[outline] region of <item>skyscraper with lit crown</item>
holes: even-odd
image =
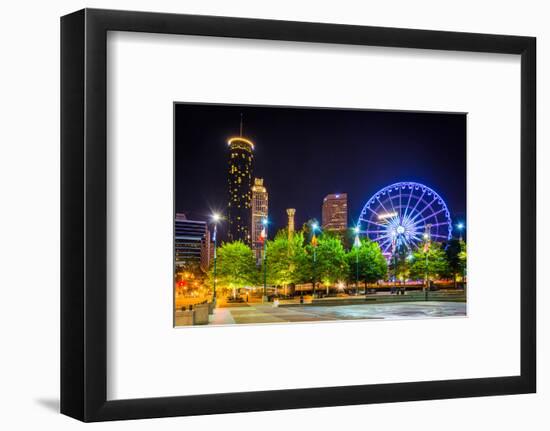
[[[249,245],[251,244],[251,212],[252,190],[253,159],[254,143],[250,140],[243,137],[242,130],[242,117],[241,115],[240,136],[230,138],[227,142],[229,150],[228,167],[228,205],[227,209],[228,223],[228,237],[229,241],[235,241],[240,240]]]
[[[252,246],[255,251],[256,257],[258,260],[260,258],[263,247],[263,242],[260,238],[261,233],[264,226],[261,222],[268,217],[268,193],[262,178],[254,178],[254,184],[252,187],[252,208],[251,215],[252,219],[251,226]]]

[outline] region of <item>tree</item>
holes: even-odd
[[[286,287],[290,284],[303,282],[304,278],[304,266],[307,256],[304,247],[303,233],[299,232],[295,233],[289,241],[287,230],[285,229],[278,231],[274,239],[266,244],[267,252],[267,284]],[[262,274],[264,262],[262,260]]]
[[[447,244],[445,251],[448,263],[449,272],[453,279],[454,280],[455,288],[457,287],[457,276],[460,275],[463,277],[465,272],[466,266],[466,245],[464,241],[456,239],[451,239]]]
[[[231,289],[235,297],[236,290],[245,286],[257,284],[258,278],[258,273],[253,252],[250,247],[239,241],[229,243],[225,243],[217,249],[217,287],[221,289]],[[209,272],[210,279],[213,280],[213,266]]]
[[[446,253],[442,248],[441,243],[435,242],[430,242],[428,246],[420,246],[413,254],[410,264],[410,277],[416,279],[423,279],[427,276],[428,280],[432,280],[448,273],[448,265]]]
[[[267,269],[266,273],[267,279],[267,284],[277,286],[281,285],[285,286],[292,282],[292,266],[291,257],[289,251],[289,244],[288,237],[283,234],[277,234],[273,240],[267,242],[266,246],[267,260]],[[262,266],[266,263],[262,260]]]
[[[400,280],[408,279],[410,276],[410,272],[409,251],[404,245],[401,247],[399,247],[394,251],[389,263],[388,268],[389,273],[394,277],[395,277],[395,281]]]
[[[334,237],[322,235],[318,241],[318,245],[315,251],[316,255],[316,261],[314,270],[316,282],[321,281],[327,286],[327,293],[331,284],[346,277],[348,270],[345,251],[340,240]],[[312,257],[314,252],[313,247],[310,243],[307,247],[309,255]],[[311,265],[313,265],[313,260],[311,257]]]
[[[347,280],[352,283],[355,283],[357,275],[359,280],[365,284],[375,282],[386,277],[387,271],[387,263],[378,243],[363,238],[360,242],[360,247],[353,247],[346,255],[346,259],[348,266]]]

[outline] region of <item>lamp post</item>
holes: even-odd
[[[216,294],[217,272],[217,225],[221,218],[221,216],[217,213],[212,214],[212,221],[214,224],[213,243],[214,241],[214,272],[213,293],[212,304],[214,308],[216,305]]]
[[[263,293],[262,302],[267,301],[267,247],[266,249],[267,243],[267,226],[268,222],[267,218],[262,219],[263,230],[261,236],[263,240],[263,265],[264,269],[263,280]]]
[[[315,296],[316,282],[316,257],[317,239],[315,235],[315,233],[319,228],[319,227],[318,223],[314,222],[311,227],[312,229],[313,236],[312,237],[311,243],[313,247],[313,281],[312,298],[316,297]]]
[[[361,247],[361,243],[359,238],[359,234],[360,230],[359,226],[354,227],[355,237],[354,242],[354,246],[356,249],[356,281],[356,295],[360,294],[359,293],[359,289],[358,285],[359,279],[359,272],[358,268],[359,260],[359,248]],[[367,294],[367,288],[365,285],[365,297]]]
[[[464,224],[461,222],[459,222],[456,226],[459,232],[459,240],[461,243],[463,239],[462,236],[462,232],[464,228]]]
[[[424,285],[425,299],[427,302],[428,298],[428,255],[429,249],[430,243],[429,245],[430,237],[429,230],[432,226],[428,224],[426,227],[426,231],[423,236],[423,237],[425,241],[424,247],[425,257],[425,287]]]
[[[462,236],[462,232],[464,228],[464,223],[460,222],[456,226],[459,232],[459,253],[461,252],[462,248],[463,237]],[[466,290],[465,273],[465,268],[463,268],[462,271],[462,275],[463,289],[465,294],[466,294]]]

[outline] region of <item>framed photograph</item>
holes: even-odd
[[[62,194],[61,367],[61,412],[84,422],[527,393],[536,391],[535,273],[536,39],[526,37],[186,15],[85,9],[61,18],[61,190]]]

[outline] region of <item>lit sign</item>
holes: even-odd
[[[379,215],[378,218],[380,220],[384,220],[395,217],[397,216],[397,212],[391,212],[389,213],[384,213]]]

